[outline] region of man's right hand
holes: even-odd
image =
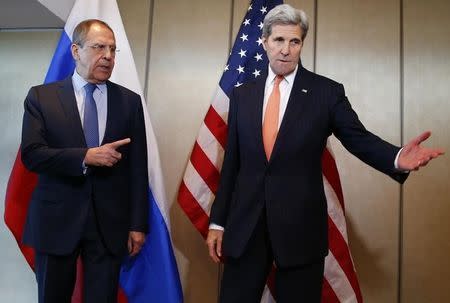
[[[223,235],[224,231],[220,230],[210,229],[207,236],[206,243],[208,247],[209,253],[210,256],[215,263],[219,263],[222,256],[222,243]]]
[[[85,166],[104,166],[111,167],[117,163],[122,157],[121,153],[116,151],[119,147],[131,143],[130,137],[125,139],[119,140],[114,142],[105,144],[101,146],[93,148],[89,148],[84,159]]]

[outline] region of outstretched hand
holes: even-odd
[[[419,145],[430,137],[431,133],[430,131],[426,131],[417,137],[412,140],[404,146],[399,156],[398,161],[398,169],[407,171],[416,170],[423,166],[427,165],[429,161],[445,153],[442,149],[431,148],[427,148]]]
[[[85,156],[84,163],[88,166],[104,166],[111,167],[117,163],[121,159],[122,155],[117,150],[118,148],[131,142],[130,137],[125,139],[119,140],[114,142],[108,143],[98,147],[93,148],[89,148]]]

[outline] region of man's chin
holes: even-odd
[[[104,82],[108,80],[111,76],[112,73],[102,73],[98,75],[97,74],[95,78],[100,82]]]
[[[284,76],[289,74],[295,70],[295,65],[294,67],[290,66],[282,66],[274,69],[273,70],[275,74]]]

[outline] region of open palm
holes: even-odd
[[[429,138],[432,132],[427,131],[412,140],[404,146],[399,156],[398,161],[398,168],[402,170],[417,170],[421,167],[427,165],[429,161],[439,156],[444,154],[444,151],[441,149],[430,148],[424,147],[420,145],[421,143]]]

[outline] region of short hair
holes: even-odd
[[[97,24],[98,24],[110,30],[113,34],[114,36],[114,33],[110,26],[105,22],[101,20],[97,19],[88,19],[79,23],[75,28],[73,32],[72,39],[72,43],[75,44],[80,45],[82,48],[86,40],[87,35],[92,25]]]
[[[296,9],[288,4],[283,4],[276,6],[271,10],[267,14],[264,19],[262,31],[262,36],[266,38],[270,36],[272,32],[272,25],[299,25],[302,31],[302,35],[301,39],[304,40],[307,34],[309,27],[308,19],[306,13],[302,10]]]

